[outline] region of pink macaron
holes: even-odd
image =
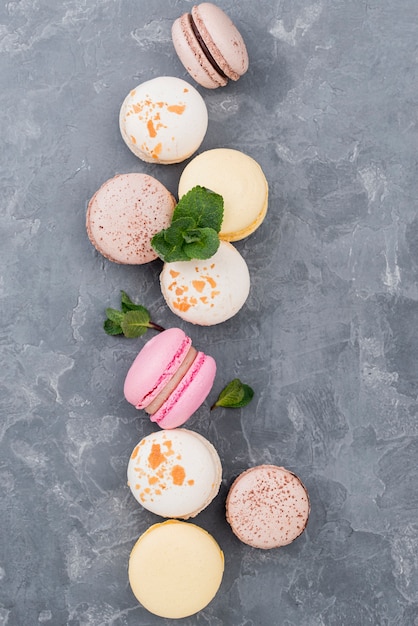
[[[185,13],[175,21],[172,27],[172,38],[174,46],[180,60],[190,75],[202,86],[211,89],[226,85],[229,79],[238,80],[248,69],[248,54],[243,38],[229,17],[224,11],[214,4],[206,2],[192,7],[191,13]]]
[[[138,409],[143,409],[150,415],[150,419],[164,429],[172,429],[184,424],[203,403],[212,388],[216,372],[216,364],[214,358],[194,349],[191,340],[180,328],[170,328],[155,336],[144,345],[128,371],[124,385],[124,398]]]

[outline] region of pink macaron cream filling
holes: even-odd
[[[125,399],[139,409],[144,409],[149,415],[152,422],[156,422],[161,428],[171,429],[181,425],[201,406],[212,388],[216,372],[216,364],[213,358],[195,349],[191,344],[191,340],[180,328],[171,328],[160,333],[146,343],[133,362],[126,376],[124,387]]]
[[[204,354],[203,352],[198,352],[194,361],[190,368],[176,387],[163,405],[150,417],[151,421],[156,422],[161,428],[168,429],[175,428],[185,423],[190,416],[195,412],[204,401],[208,395],[212,387],[216,373],[216,364],[213,358]]]
[[[125,380],[124,389],[125,398],[138,409],[144,409],[154,400],[175,374],[184,360],[191,346],[191,340],[181,329],[173,328],[164,331],[147,342],[137,356],[129,370]]]

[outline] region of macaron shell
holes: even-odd
[[[190,21],[190,15],[186,13],[173,22],[172,31],[172,38],[174,47],[181,62],[190,75],[195,79],[197,83],[206,88],[213,89],[227,84],[227,79],[219,74],[208,60],[201,47],[193,31]]]
[[[124,386],[125,399],[139,409],[145,408],[159,393],[179,368],[191,345],[191,340],[180,328],[170,328],[160,333],[147,341],[133,362],[126,376]]]
[[[144,264],[154,260],[158,257],[151,245],[151,240],[154,235],[161,230],[167,228],[170,223],[176,202],[171,193],[156,179],[146,174],[138,173],[129,173],[115,176],[107,181],[98,189],[89,202],[86,217],[86,227],[88,236],[93,246],[106,258],[113,262],[123,264]]]
[[[188,322],[204,326],[208,326],[218,324],[234,316],[243,306],[249,294],[250,284],[250,277],[247,264],[242,256],[233,245],[225,241],[221,241],[217,252],[210,259],[172,262],[164,264],[160,277],[161,290],[167,304],[173,313]]]
[[[200,35],[215,61],[224,73],[231,79],[236,81],[247,71],[249,63],[248,54],[243,38],[229,17],[224,11],[217,6],[211,3],[203,3],[193,7],[191,13]]]
[[[122,137],[129,149],[141,160],[151,163],[167,164],[180,162],[188,158],[198,149],[204,138],[208,124],[208,112],[203,98],[192,85],[177,77],[162,76],[145,82],[130,91],[123,102],[120,110],[119,124]]]
[[[237,241],[246,237],[255,231],[263,221],[266,215],[268,206],[268,183],[261,167],[253,158],[240,151],[226,148],[216,148],[201,153],[191,160],[184,169],[179,180],[178,194],[180,198],[195,186],[200,185],[220,194],[224,200],[224,216],[219,237],[226,241]]]
[[[135,448],[130,458],[127,471],[129,487],[136,500],[146,509],[162,517],[187,519],[195,516],[210,504],[219,491],[222,477],[222,468],[218,453],[210,442],[198,433],[190,430],[178,428],[171,430],[160,430],[143,438]]]
[[[209,394],[212,388],[216,373],[216,364],[213,358],[199,351],[192,365],[177,387],[168,399],[157,412],[150,417],[151,421],[157,422],[160,427],[164,429],[171,429],[180,426],[186,422],[191,416],[203,403]]]
[[[215,596],[221,584],[224,568],[224,556],[215,539],[206,531],[194,524],[173,520],[169,520],[149,527],[136,542],[131,552],[129,561],[128,574],[131,589],[136,598],[148,611],[163,618],[176,619],[187,617],[204,609]]]
[[[226,517],[233,531],[241,541],[255,548],[268,549],[284,546],[294,541],[305,529],[310,511],[310,504],[308,494],[300,479],[292,472],[282,467],[271,465],[262,465],[245,470],[234,482],[229,491],[226,502]]]

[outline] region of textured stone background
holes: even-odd
[[[159,261],[142,268],[113,265],[98,255],[87,240],[84,223],[87,201],[103,182],[117,173],[136,171],[152,173],[175,194],[183,166],[151,166],[138,161],[123,144],[118,129],[118,110],[127,92],[142,81],[164,73],[189,79],[173,51],[170,35],[172,21],[192,6],[184,0],[17,0],[0,4],[1,237],[0,528],[0,626],[149,626],[171,622],[150,615],[137,604],[127,584],[128,553],[141,532],[159,519],[139,509],[126,487],[126,464],[132,448],[153,426],[122,398],[122,385],[127,369],[145,339],[109,338],[102,330],[105,306],[118,306],[120,288],[147,307],[162,326],[181,325],[199,345],[218,360],[218,375],[210,401],[236,375],[255,388],[255,399],[246,409],[209,411],[209,400],[187,424],[212,440],[225,466],[220,496],[195,521],[214,534],[226,555],[226,571],[221,590],[213,602],[196,617],[175,622],[187,626],[413,626],[418,624],[418,220],[417,213],[418,79],[418,6],[415,0],[218,0],[241,29],[250,53],[250,70],[239,82],[213,92],[199,88],[207,103],[210,121],[202,149],[222,146],[242,149],[260,162],[270,183],[270,211],[261,229],[237,246],[248,262],[252,278],[251,294],[244,309],[232,320],[213,328],[187,326],[167,310],[158,287]],[[313,508],[306,533],[288,547],[267,552],[254,550],[236,541],[224,519],[224,500],[231,481],[242,469],[263,462],[281,463],[299,474],[309,489]]]

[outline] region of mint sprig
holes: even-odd
[[[237,378],[231,381],[220,393],[216,402],[211,406],[211,410],[217,407],[234,408],[240,408],[246,406],[252,399],[254,395],[253,389],[248,385],[243,383]]]
[[[149,329],[153,329],[160,332],[164,330],[163,327],[151,321],[150,315],[148,311],[144,306],[134,303],[126,293],[125,291],[121,291],[121,310],[110,308],[106,308],[105,312],[107,317],[103,325],[105,332],[110,335],[118,335],[122,334],[126,337],[131,338],[140,337]]]
[[[208,259],[215,254],[219,246],[219,234],[222,223],[224,202],[222,196],[201,186],[195,186],[180,199],[173,213],[171,225],[167,228],[154,235],[151,241],[151,245],[160,258],[165,262],[186,261],[193,259]]]

